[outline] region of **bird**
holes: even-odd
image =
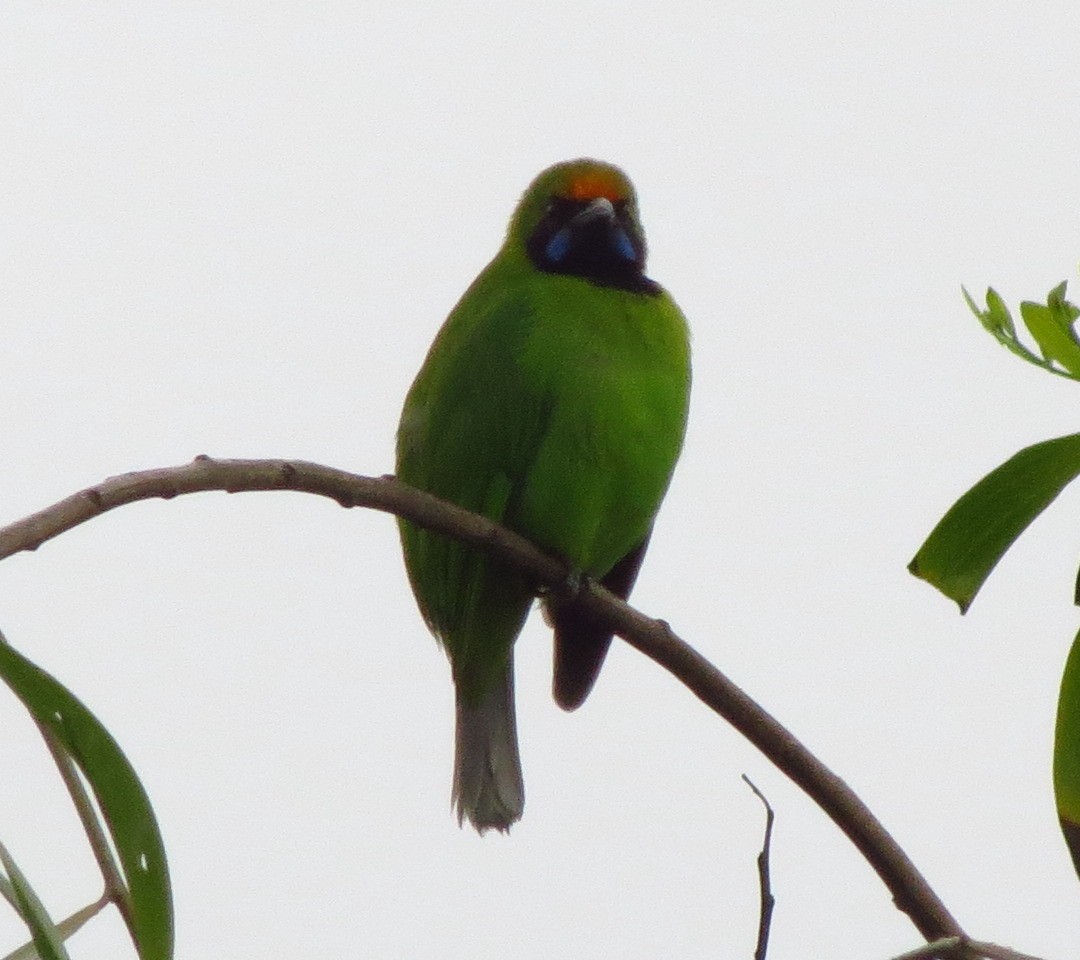
[[[634,187],[619,167],[584,157],[556,164],[536,175],[513,211],[503,244],[449,313],[407,394],[397,434],[396,475],[401,481],[500,523],[566,563],[574,576],[598,582],[624,599],[630,594],[684,441],[691,380],[689,333],[684,315],[665,289],[645,274],[646,248]],[[407,575],[424,621],[449,656],[456,695],[456,729],[452,797],[459,825],[467,819],[478,832],[506,830],[523,815],[524,790],[515,719],[513,649],[538,591],[525,576],[485,551],[398,519]],[[578,708],[592,688],[612,640],[611,630],[582,611],[571,594],[558,600],[552,592],[543,601],[547,620],[554,628],[553,698],[565,711]]]

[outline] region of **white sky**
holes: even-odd
[[[301,457],[373,475],[389,471],[399,404],[440,322],[496,248],[519,192],[549,162],[589,154],[622,164],[637,184],[651,248],[650,273],[674,293],[694,327],[695,380],[688,442],[633,601],[666,620],[779,717],[861,794],[899,839],[969,933],[1054,959],[1077,955],[1080,889],[1058,832],[1050,788],[1050,744],[1059,673],[1079,618],[1071,603],[1080,520],[1080,491],[1069,491],[1004,561],[967,617],[904,571],[920,541],[957,495],[1022,445],[1080,429],[1080,386],[1030,369],[992,342],[966,310],[958,287],[994,284],[1012,305],[1076,274],[1080,7],[1070,3],[598,3],[277,3],[6,3],[0,13],[0,409],[4,410],[0,522],[11,521],[109,475],[211,455]],[[13,644],[66,681],[115,733],[151,792],[172,861],[180,958],[314,956],[728,958],[752,953],[762,809],[738,777],[748,772],[775,805],[773,960],[888,957],[919,942],[875,876],[823,815],[735,733],[641,655],[619,645],[586,707],[565,716],[550,701],[550,637],[537,616],[518,643],[519,724],[528,798],[525,818],[506,839],[459,830],[449,811],[453,698],[446,661],[424,630],[405,582],[392,520],[295,494],[203,495],[130,506],[0,565],[0,626]],[[46,754],[13,698],[0,695],[0,834],[58,917],[97,896],[96,872]],[[96,921],[72,943],[79,959],[127,956],[116,917]],[[0,952],[20,942],[20,926],[0,912]]]

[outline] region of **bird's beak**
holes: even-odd
[[[604,197],[598,197],[592,201],[574,217],[574,221],[579,224],[588,224],[600,219],[615,220],[615,212],[611,201]]]
[[[573,229],[591,232],[598,230],[604,234],[610,247],[621,260],[632,262],[638,258],[638,252],[623,226],[619,222],[613,204],[607,198],[599,197],[592,201],[574,217],[571,225]]]

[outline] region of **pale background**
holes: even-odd
[[[622,164],[637,184],[651,248],[650,273],[671,289],[693,324],[696,375],[688,440],[633,601],[671,624],[786,723],[869,802],[971,933],[1056,959],[1077,956],[1080,888],[1059,835],[1048,781],[1053,714],[1061,666],[1080,617],[1070,602],[1080,543],[1080,490],[1068,491],[1002,564],[967,618],[904,570],[923,537],[960,492],[1023,445],[1080,429],[1080,386],[1027,367],[991,341],[965,309],[959,290],[994,284],[1012,304],[1076,275],[1080,8],[1071,3],[544,3],[98,3],[5,2],[0,17],[1,522],[11,521],[109,475],[208,455],[305,458],[372,475],[390,471],[398,406],[441,320],[496,249],[515,200],[534,174],[553,161],[589,154]],[[589,704],[566,716],[550,702],[550,639],[537,617],[518,644],[519,721],[529,803],[509,838],[459,830],[449,811],[453,703],[447,665],[414,611],[390,518],[295,494],[208,494],[130,506],[0,565],[0,626],[13,644],[71,685],[120,739],[152,795],[172,862],[180,957],[749,957],[754,941],[762,809],[738,777],[749,773],[775,805],[773,960],[885,957],[917,945],[917,934],[837,829],[743,740],[640,654],[618,645]],[[12,696],[0,695],[0,834],[58,917],[97,896],[96,872],[44,749]],[[128,956],[116,915],[94,922],[71,946],[80,959]],[[0,910],[0,951],[20,942],[20,926]]]

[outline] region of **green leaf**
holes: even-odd
[[[1017,339],[1014,323],[1008,309],[999,295],[991,288],[987,288],[986,295],[987,309],[980,308],[966,289],[962,287],[963,295],[971,311],[980,321],[984,328],[1009,350],[1027,361],[1046,368],[1049,364],[1034,354]]]
[[[991,333],[999,334],[1015,338],[1015,326],[1007,307],[998,293],[992,288],[988,288],[986,294],[987,310],[984,315],[976,308],[970,296],[964,291],[969,307],[974,310]]]
[[[0,862],[7,874],[8,880],[18,906],[18,912],[30,931],[34,948],[41,960],[71,960],[63,944],[63,937],[55,925],[35,892],[4,846],[0,842]]]
[[[8,902],[17,913],[19,905],[14,888],[8,879],[0,872],[0,893]]]
[[[925,580],[959,604],[961,612],[965,612],[985,580],[1012,543],[1080,472],[1080,433],[1050,440],[1023,449],[980,481],[959,499],[936,526],[907,568],[912,574]]]
[[[1016,355],[1028,362],[1057,375],[1080,380],[1080,344],[1077,340],[1071,324],[1080,313],[1075,306],[1064,299],[1065,282],[1052,289],[1046,306],[1028,301],[1021,304],[1021,314],[1025,324],[1038,343],[1043,356],[1037,355],[1019,340],[1011,314],[1001,297],[991,288],[986,289],[986,309],[978,306],[966,289],[962,287],[963,294],[969,308],[996,340]]]
[[[51,731],[73,758],[92,789],[116,848],[128,890],[128,924],[141,960],[168,960],[172,957],[173,929],[171,894],[166,857],[157,823],[146,793],[133,768],[110,733],[74,695],[50,675],[14,650],[0,634],[0,675],[38,722]]]
[[[1074,641],[1064,669],[1059,696],[1054,745],[1053,774],[1055,797],[1060,824],[1076,870],[1080,877],[1080,634]]]
[[[1074,376],[1080,375],[1080,343],[1077,339],[1073,324],[1080,311],[1065,299],[1066,282],[1052,289],[1045,305],[1029,301],[1022,302],[1020,309],[1024,322],[1039,346],[1044,358],[1058,363]]]

